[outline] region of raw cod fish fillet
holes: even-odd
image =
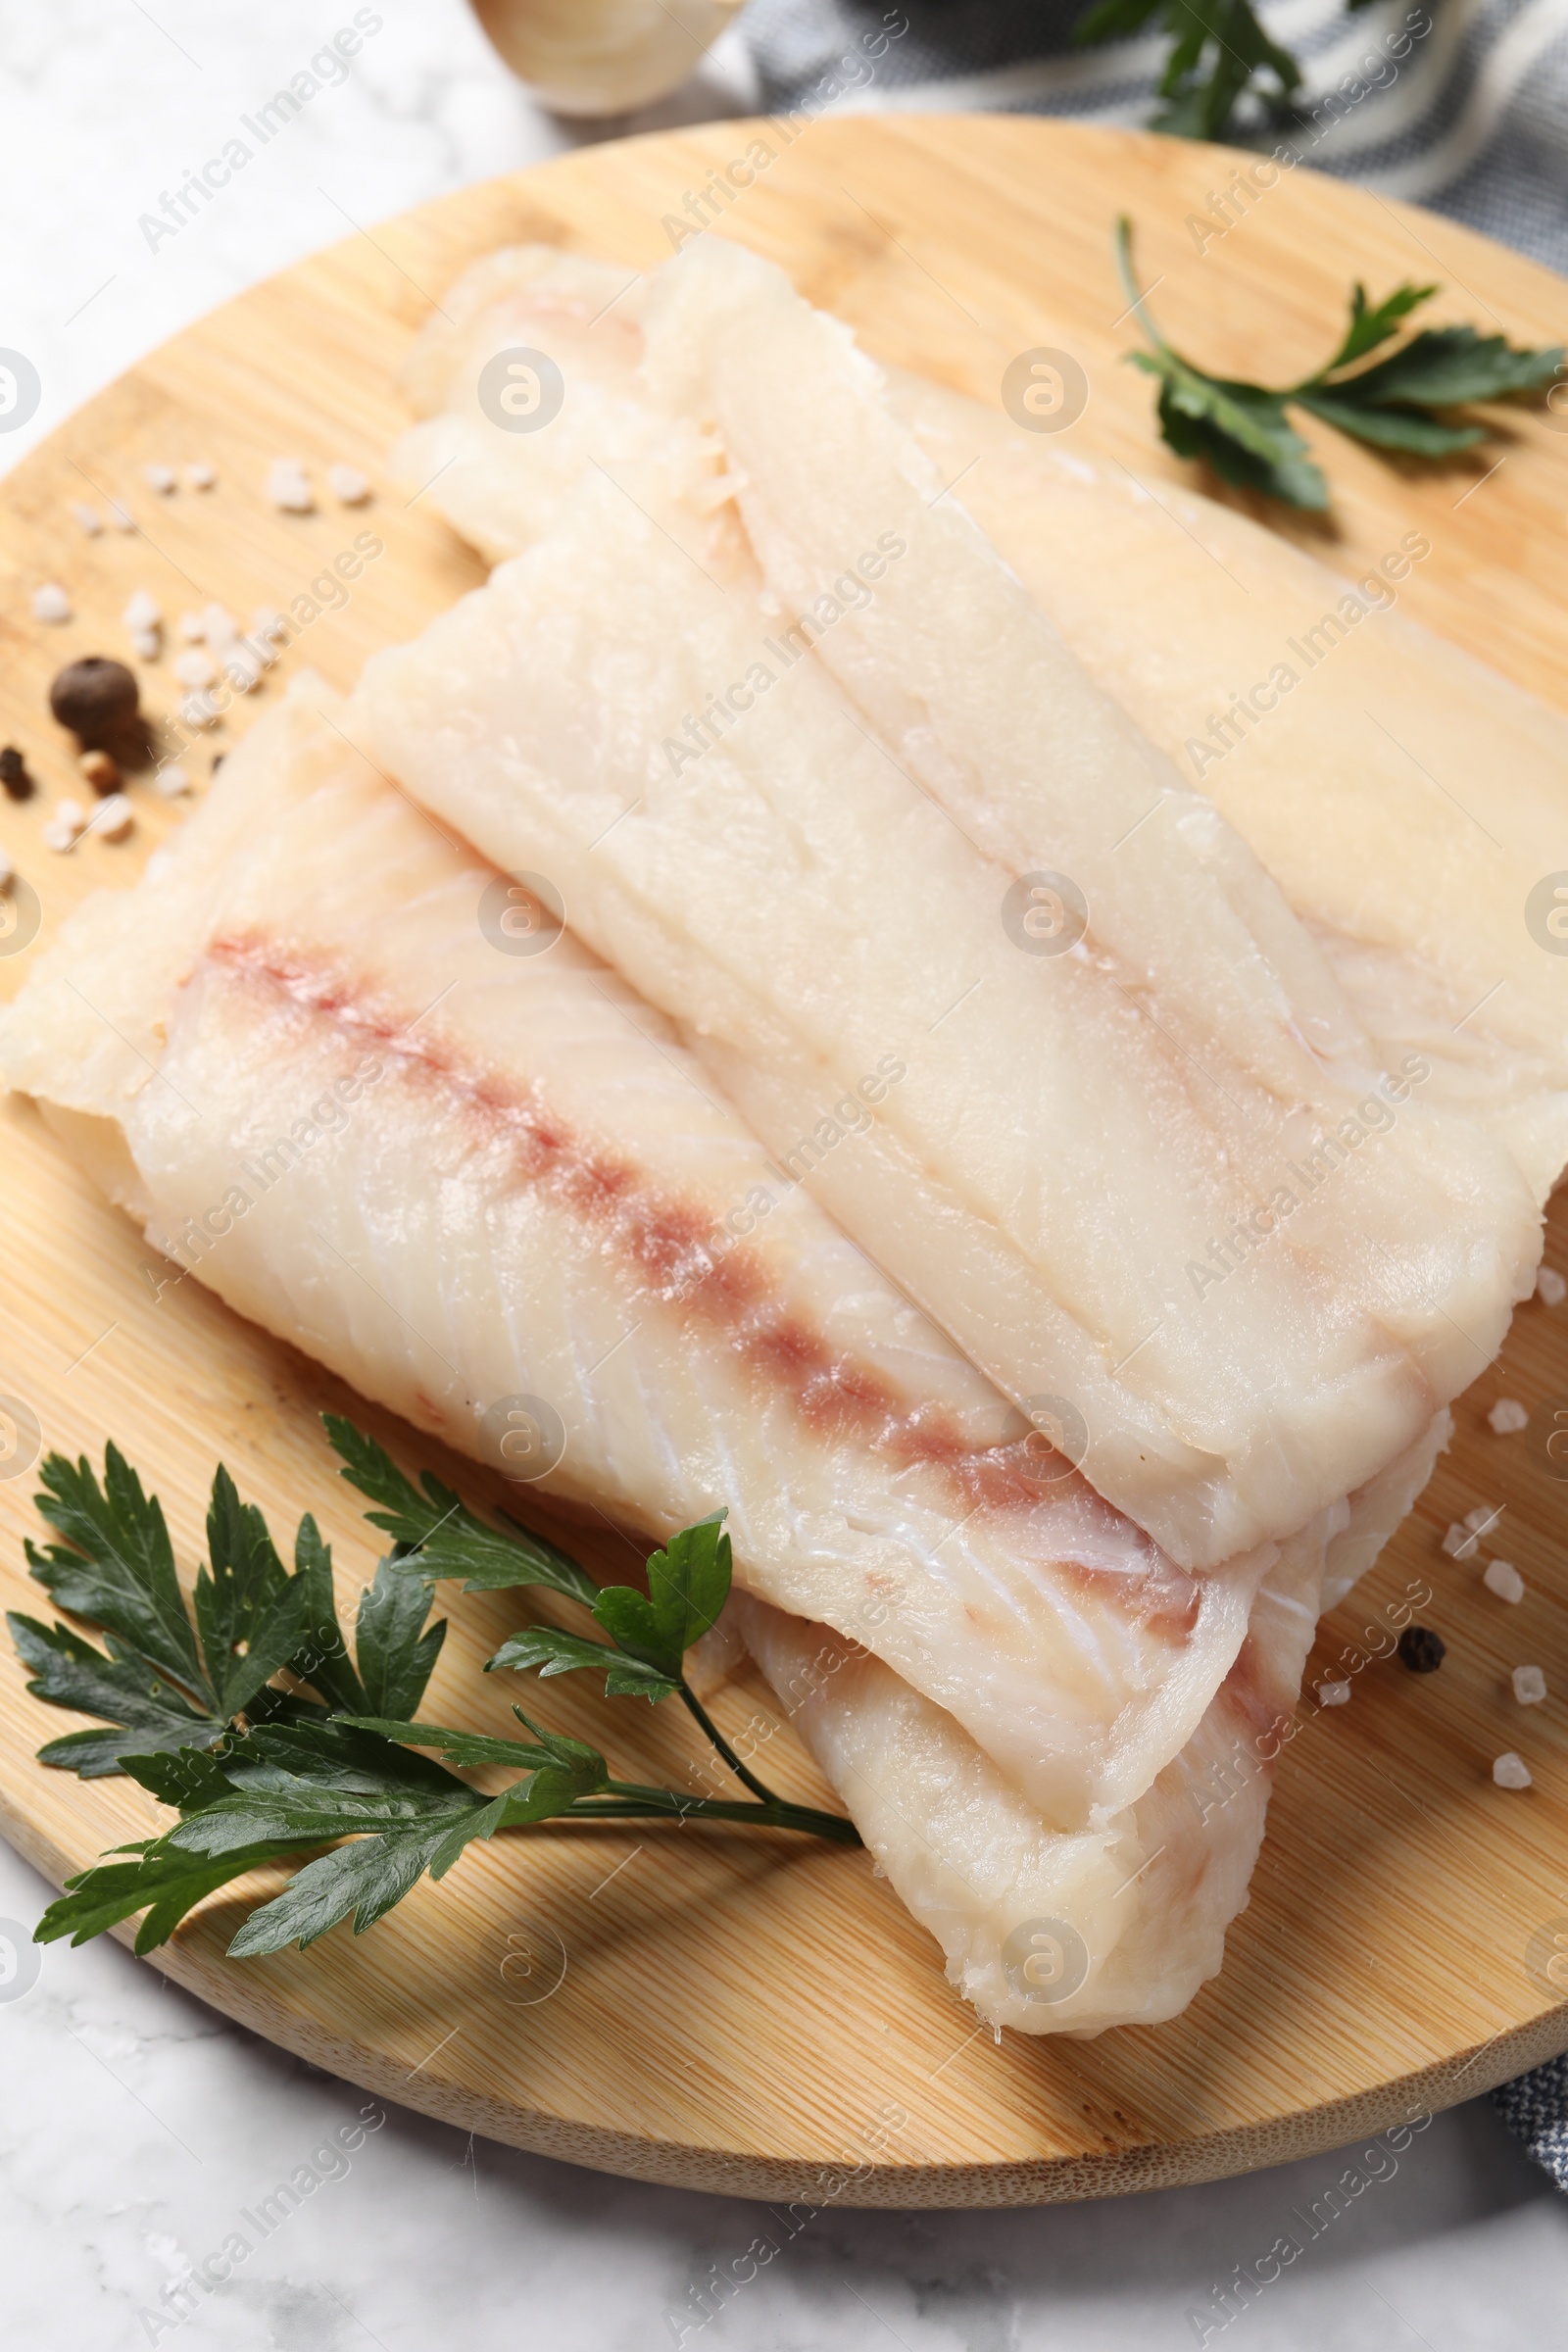
[[[1028,435],[984,405],[914,375],[891,373],[888,402],[1092,675],[1243,834],[1317,942],[1358,1015],[1393,1064],[1411,1051],[1432,1066],[1431,1095],[1476,1114],[1507,1142],[1541,1201],[1568,1162],[1568,959],[1543,951],[1521,919],[1530,891],[1568,864],[1568,720],[1391,607],[1422,554],[1391,548],[1383,564],[1354,583],[1240,513],[1166,483],[1153,492],[1085,447],[1085,434]],[[451,461],[430,497],[492,563],[518,554],[547,528],[590,460],[612,466],[657,447],[661,419],[642,375],[644,289],[612,266],[533,246],[495,253],[465,274],[420,335],[405,387],[425,416],[398,452],[411,491]],[[489,424],[472,392],[485,360],[521,340],[560,348],[585,432],[515,435]],[[619,419],[613,436],[594,429],[608,412]]]
[[[566,932],[541,955],[512,955],[481,916],[507,882],[450,842],[348,742],[323,691],[319,717],[300,696],[252,729],[207,801],[141,883],[84,906],[0,1020],[0,1063],[162,1250],[231,1303],[415,1423],[507,1468],[505,1400],[541,1397],[561,1422],[565,1451],[541,1486],[660,1536],[727,1504],[740,1581],[764,1600],[858,1639],[958,1724],[1052,1829],[1077,1829],[1126,1807],[1185,1744],[1237,1657],[1274,1544],[1194,1577],[1105,1503],[766,1156],[664,1022]],[[1344,1516],[1339,1502],[1313,1522],[1320,1545]]]
[[[1412,1050],[1434,1067],[1433,1091],[1502,1134],[1542,1201],[1568,1162],[1568,958],[1549,952],[1525,919],[1532,892],[1549,875],[1568,870],[1568,720],[1391,607],[1413,564],[1404,546],[1357,580],[1343,578],[1244,515],[1163,484],[1156,497],[1121,470],[1014,429],[992,411],[914,377],[896,378],[889,396],[944,477],[961,470],[963,503],[1094,675],[1244,834],[1317,940],[1342,986],[1393,1055]]]
[[[710,239],[670,267],[646,306],[654,382],[694,409],[652,459],[580,481],[545,537],[409,647],[371,661],[360,696],[383,760],[501,864],[549,874],[580,934],[679,1023],[755,1130],[1010,1397],[1081,1416],[1085,1475],[1186,1566],[1210,1566],[1293,1529],[1393,1461],[1483,1366],[1535,1277],[1540,1217],[1506,1151],[1418,1095],[1420,1064],[1391,1077],[1311,942],[1243,843],[1094,686],[965,515],[942,501],[929,462],[888,413],[843,331],[801,306],[778,273]],[[1011,918],[1037,868],[1082,877],[1088,935],[1064,953],[1036,955]],[[905,1070],[852,1154],[837,1150],[821,1109],[892,1052]],[[809,663],[780,648],[812,584],[846,580],[881,542],[875,596],[832,598]],[[769,395],[762,356],[814,384],[808,428]],[[716,345],[697,390],[687,381],[707,340]],[[1334,1169],[1312,1192],[1292,1164]],[[704,431],[715,412],[728,471]],[[733,683],[728,726],[711,714]]]
[[[1259,1594],[1244,1653],[1193,1740],[1138,1805],[1099,1836],[1051,1837],[952,1720],[842,1639],[750,1600],[739,1603],[748,1642],[833,1779],[901,1897],[942,1943],[954,1982],[991,2023],[1080,2033],[1176,2014],[1220,1962],[1225,1925],[1245,1900],[1277,1746],[1262,1698],[1290,1716],[1316,1613],[1321,1554],[1291,1544]],[[950,479],[984,446],[982,519],[1094,673],[1175,754],[1203,693],[1190,688],[1200,639],[1214,669],[1245,674],[1245,639],[1237,651],[1239,595],[1218,611],[1201,575],[1207,562],[1144,494],[1094,478],[1080,461],[1012,434],[989,413],[913,378],[894,381],[891,394]],[[492,312],[466,353],[440,320],[426,330],[421,406],[437,409],[464,368],[519,340],[519,314],[543,273],[591,319],[624,283],[603,266],[536,251],[482,278]],[[580,464],[580,449],[490,432],[474,417],[466,466],[451,476],[472,507],[436,493],[463,533],[495,560],[527,546],[535,530],[509,531],[497,488],[509,476],[556,474],[545,513],[555,514]],[[1468,1006],[1448,1002],[1443,1021],[1405,1033],[1393,1015],[1416,999],[1407,966],[1421,955],[1417,895],[1407,888],[1385,906],[1392,953],[1347,969],[1338,932],[1326,933],[1330,956],[1372,1033],[1418,1046],[1445,1076],[1457,1065],[1451,1025]],[[1200,500],[1182,500],[1183,521],[1209,544],[1223,525],[1242,545],[1221,544],[1229,568],[1244,569],[1267,630],[1295,592],[1312,614],[1336,605],[1344,584],[1259,528]],[[1344,1596],[1425,1482],[1441,1428],[1351,1505],[1351,1526],[1331,1544],[1325,1608]],[[1400,644],[1410,690],[1427,710],[1459,692],[1487,701],[1492,726],[1562,725],[1470,663],[1455,686],[1446,648],[1411,629]],[[1067,1997],[1026,2003],[1000,1957],[1008,1936],[1046,1919],[1080,1937],[1086,1974]],[[1314,813],[1337,773],[1333,716],[1304,702],[1294,705],[1292,801],[1313,845],[1325,838]],[[610,357],[602,339],[574,352],[573,382],[595,367],[618,372],[621,397],[636,397],[637,342],[622,331]],[[1498,1039],[1484,1032],[1457,1097],[1498,1117]],[[1179,597],[1185,658],[1165,662],[1161,632],[1178,624],[1172,602],[1153,612],[1145,590],[1163,554]],[[1129,698],[1112,653],[1142,652],[1144,700]],[[1286,868],[1298,910],[1312,915],[1312,867]],[[1355,792],[1381,799],[1387,779],[1376,759]],[[1226,806],[1257,849],[1248,806]],[[1420,877],[1428,895],[1447,876],[1442,865]],[[1502,788],[1521,768],[1515,741]]]
[[[1290,1538],[1257,1594],[1245,1645],[1194,1735],[1136,1803],[1090,1832],[1053,1835],[957,1724],[866,1651],[746,1595],[736,1605],[737,1631],[842,1798],[900,1899],[942,1945],[950,1980],[989,2025],[1088,2036],[1119,2024],[1155,2024],[1178,2014],[1222,1964],[1226,1928],[1247,1902],[1277,1757],[1298,1727],[1293,1721],[1318,1618],[1365,1570],[1423,1489],[1450,1426],[1446,1412],[1418,1444],[1350,1502],[1347,1524],[1335,1539]],[[1027,1970],[1041,1949],[1049,1972],[1033,1981]]]
[[[495,876],[436,834],[357,754],[314,685],[259,724],[144,883],[83,907],[0,1025],[0,1061],[159,1248],[235,1305],[421,1425],[495,1459],[483,1399],[543,1391],[563,1403],[569,1447],[545,1488],[665,1531],[720,1499],[730,1502],[743,1579],[738,1621],[905,1901],[941,1941],[955,1982],[991,2022],[1081,2034],[1174,2014],[1218,1963],[1262,1834],[1269,1726],[1293,1707],[1325,1574],[1344,1584],[1367,1562],[1427,1474],[1442,1427],[1365,1493],[1221,1576],[1185,1577],[1055,1457],[1031,1452],[1008,1406],[795,1189],[779,1194],[759,1149],[652,1011],[564,933],[541,957],[504,955],[477,919]],[[1060,2002],[1023,1996],[1008,1978],[1003,1944],[1045,1917],[1083,1954],[1083,1978]],[[733,1197],[773,1200],[754,1239],[711,1268],[702,1255]],[[916,1653],[922,1620],[946,1660],[923,1677]]]

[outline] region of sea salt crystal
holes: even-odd
[[[52,851],[63,854],[73,850],[85,821],[85,811],[79,803],[69,799],[60,802],[42,828],[42,838],[45,846]]]
[[[161,632],[155,628],[150,630],[134,631],[130,634],[131,650],[138,659],[149,662],[157,661],[162,649]]]
[[[1468,1559],[1476,1554],[1478,1543],[1477,1537],[1458,1524],[1450,1523],[1444,1537],[1442,1547],[1445,1553],[1457,1559]]]
[[[1513,1789],[1525,1789],[1533,1785],[1531,1773],[1521,1757],[1514,1750],[1497,1755],[1493,1764],[1493,1778],[1497,1787]]]
[[[199,688],[210,685],[218,675],[216,665],[207,653],[194,646],[176,656],[171,666],[175,679],[186,687]]]
[[[188,611],[180,614],[176,623],[176,632],[182,640],[192,643],[201,643],[206,636],[206,624],[202,615]]]
[[[86,535],[90,537],[101,535],[104,526],[102,519],[95,509],[83,503],[73,503],[69,509],[70,514]]]
[[[190,790],[190,779],[185,769],[175,762],[158,769],[154,778],[155,787],[162,796],[171,799],[178,797]]]
[[[1517,1434],[1529,1425],[1529,1413],[1521,1403],[1514,1399],[1500,1398],[1494,1404],[1487,1416],[1490,1429],[1497,1435]]]
[[[244,640],[236,640],[223,651],[223,673],[238,692],[245,693],[252,691],[260,679],[264,665],[263,659]]]
[[[200,491],[209,490],[215,486],[218,478],[215,467],[206,461],[197,461],[185,466],[185,479],[188,487]]]
[[[253,638],[270,644],[287,639],[289,625],[283,615],[274,609],[258,607],[251,616],[251,632]]]
[[[346,464],[338,463],[329,467],[326,477],[328,487],[335,498],[345,506],[357,506],[365,503],[370,495],[370,485],[364,473]]]
[[[1494,1559],[1487,1566],[1483,1581],[1488,1590],[1505,1602],[1518,1603],[1524,1596],[1526,1587],[1522,1577],[1514,1565],[1502,1559]]]
[[[15,875],[14,863],[8,853],[0,846],[0,893],[8,892]]]
[[[31,610],[34,620],[51,625],[65,623],[73,617],[72,606],[65,590],[56,583],[46,583],[33,590],[31,598]]]
[[[1543,1670],[1534,1664],[1514,1668],[1511,1679],[1514,1696],[1521,1705],[1541,1704],[1548,1694]]]
[[[134,808],[128,798],[122,793],[113,793],[101,803],[83,831],[97,834],[112,842],[121,840],[129,832],[134,821]]]
[[[176,486],[176,476],[173,468],[164,463],[147,464],[143,468],[143,475],[149,487],[162,497],[172,494]]]
[[[222,604],[215,602],[204,607],[202,614],[206,643],[215,648],[220,648],[233,641],[239,634],[238,624],[233,614]]]
[[[1320,1706],[1327,1707],[1345,1705],[1350,1697],[1350,1685],[1348,1681],[1328,1681],[1317,1685],[1316,1693]]]
[[[315,499],[303,466],[299,460],[280,458],[273,461],[269,469],[266,485],[266,494],[270,502],[280,511],[303,514],[315,512]]]
[[[1478,1506],[1466,1513],[1463,1524],[1465,1528],[1473,1533],[1482,1533],[1500,1516],[1502,1506]]]
[[[1537,1294],[1544,1303],[1550,1307],[1559,1306],[1568,1295],[1568,1282],[1563,1275],[1549,1268],[1542,1267],[1538,1273],[1536,1288]]]
[[[152,882],[157,882],[170,870],[173,863],[172,854],[166,848],[159,848],[149,857],[143,869],[145,878]]]

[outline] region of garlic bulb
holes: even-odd
[[[552,111],[568,116],[608,116],[628,112],[668,93],[692,74],[704,53],[739,10],[743,0],[472,0],[482,27],[504,60]]]

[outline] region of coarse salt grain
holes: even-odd
[[[157,882],[170,870],[173,863],[172,854],[166,848],[159,848],[149,857],[143,869],[145,878],[151,882]]]
[[[262,658],[242,640],[237,640],[224,651],[223,661],[224,674],[237,691],[247,693],[254,689],[261,677],[264,665]]]
[[[34,590],[31,597],[31,611],[34,619],[42,623],[57,624],[69,621],[73,615],[70,601],[64,589],[55,583],[46,583]]]
[[[128,798],[121,793],[114,793],[102,802],[83,831],[95,833],[112,842],[122,840],[130,830],[134,820],[134,808]]]
[[[45,847],[57,853],[65,853],[73,850],[85,820],[85,812],[80,804],[69,799],[60,802],[42,828],[42,837]]]
[[[103,533],[103,520],[95,509],[83,503],[73,503],[69,510],[73,517],[87,536],[95,537]]]
[[[185,478],[188,488],[204,491],[213,488],[218,480],[216,469],[209,462],[197,461],[185,466]]]
[[[190,790],[190,779],[185,769],[175,762],[157,769],[154,779],[156,789],[164,798],[176,798]]]
[[[14,864],[8,853],[0,846],[0,893],[8,892],[15,875]]]
[[[209,655],[198,647],[192,646],[175,657],[171,665],[173,676],[180,683],[193,689],[210,685],[217,676],[216,666]]]
[[[1538,1273],[1536,1288],[1537,1294],[1544,1303],[1551,1307],[1559,1306],[1568,1295],[1568,1282],[1563,1275],[1549,1268],[1542,1267]]]
[[[155,661],[159,658],[162,648],[161,632],[155,628],[147,630],[130,632],[131,650],[138,659],[149,662]]]
[[[1515,1751],[1507,1751],[1497,1756],[1493,1763],[1493,1778],[1497,1787],[1513,1789],[1525,1789],[1533,1785],[1531,1773],[1521,1757]]]
[[[205,607],[201,615],[206,642],[214,648],[220,648],[233,641],[239,634],[237,620],[223,605],[214,602]]]
[[[1543,1703],[1548,1693],[1543,1670],[1539,1666],[1526,1665],[1514,1668],[1511,1678],[1514,1697],[1522,1706]]]
[[[1444,1537],[1442,1547],[1445,1553],[1458,1559],[1466,1559],[1475,1555],[1478,1545],[1478,1538],[1460,1525],[1451,1522]]]
[[[281,613],[270,608],[257,608],[251,618],[251,629],[253,637],[268,642],[286,639],[288,632],[288,624]]]
[[[1501,1397],[1493,1406],[1487,1416],[1489,1426],[1494,1434],[1501,1436],[1521,1432],[1529,1425],[1529,1411],[1517,1400]]]
[[[133,631],[153,629],[161,625],[163,615],[159,604],[146,588],[138,587],[127,600],[122,614],[122,625]]]
[[[366,474],[345,464],[338,463],[329,467],[326,477],[327,485],[334,497],[343,505],[359,506],[369,498],[370,486]]]
[[[1500,1516],[1501,1507],[1477,1506],[1465,1514],[1463,1525],[1470,1532],[1480,1534]]]
[[[315,510],[315,499],[303,466],[298,460],[280,458],[273,461],[269,469],[266,485],[266,494],[270,502],[280,511],[307,514]]]
[[[176,624],[177,635],[185,642],[201,643],[206,636],[206,624],[203,615],[186,611],[179,615]]]
[[[1350,1697],[1350,1684],[1347,1681],[1328,1681],[1317,1685],[1316,1693],[1320,1706],[1327,1707],[1345,1705]]]
[[[1513,1564],[1503,1559],[1494,1559],[1487,1567],[1483,1579],[1485,1585],[1494,1595],[1507,1602],[1516,1604],[1523,1599],[1526,1589],[1523,1578]]]
[[[165,464],[147,464],[143,468],[143,476],[148,484],[157,494],[167,496],[174,491],[176,484],[176,476],[173,468]]]

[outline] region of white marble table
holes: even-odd
[[[355,2140],[364,2099],[208,2013],[115,1945],[46,1949],[35,1982],[0,1982],[0,2341],[23,2352],[127,2352],[151,2342],[209,2352],[642,2352],[682,2339],[665,2315],[745,2250],[762,2223],[755,2207],[612,2180],[479,2143],[397,2109],[317,2171],[331,2176],[266,2236],[246,2216],[340,2130]],[[581,135],[543,117],[493,59],[459,0],[375,0],[381,23],[341,86],[328,88],[194,220],[151,249],[138,220],[355,15],[352,0],[275,0],[254,12],[190,0],[7,0],[0,17],[7,234],[0,246],[0,345],[26,352],[43,379],[37,415],[0,442],[1,466],[142,351],[243,286],[344,232],[450,187],[545,157]],[[1228,2183],[1105,2204],[991,2216],[823,2214],[688,2343],[710,2352],[845,2352],[891,2342],[913,2352],[1156,2352],[1200,2340],[1188,2314],[1327,2188],[1342,2167],[1328,2157]],[[1484,2102],[1439,2119],[1257,2304],[1208,2340],[1253,2352],[1546,2352],[1568,2339],[1568,2204],[1529,2166]],[[681,96],[621,129],[745,108],[745,57],[734,44]],[[35,1876],[0,1845],[0,1917],[30,1931],[47,1893]],[[213,2291],[180,2284],[207,2264]]]

